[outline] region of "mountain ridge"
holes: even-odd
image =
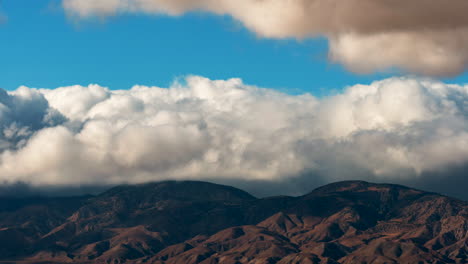
[[[244,191],[233,187],[197,181],[165,181],[156,183],[118,186],[93,197],[75,197],[72,203],[52,198],[46,204],[38,201],[5,210],[0,205],[0,244],[4,247],[0,252],[0,261],[18,263],[154,263],[162,264],[186,263],[376,263],[468,263],[468,203],[457,199],[400,185],[371,183],[362,181],[350,181],[334,183],[317,188],[302,196],[278,196],[263,198],[256,198]]]

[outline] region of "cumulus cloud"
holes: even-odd
[[[10,94],[0,88],[0,151],[8,149],[18,149],[22,147],[26,144],[27,140],[33,133],[46,127],[53,126],[65,122],[65,118],[57,111],[49,106],[48,102],[40,92],[29,89],[25,87],[21,87]]]
[[[167,88],[136,86],[129,90],[111,90],[97,85],[64,87],[52,90],[22,87],[12,92],[1,92],[0,124],[2,129],[0,156],[0,182],[26,182],[37,186],[52,185],[104,185],[128,182],[133,183],[169,179],[234,180],[279,182],[301,177],[315,182],[314,175],[326,175],[328,181],[369,177],[376,180],[416,179],[422,175],[468,164],[468,86],[452,85],[423,79],[393,78],[375,82],[369,85],[357,85],[347,88],[340,94],[320,99],[308,94],[293,96],[244,84],[240,79],[212,80],[192,75],[183,83],[176,83]]]
[[[219,15],[228,15],[239,21],[246,27],[260,36],[271,38],[296,38],[300,39],[317,36],[325,36],[329,38],[331,48],[330,55],[332,61],[342,63],[352,71],[363,73],[383,70],[396,67],[411,72],[436,76],[446,76],[455,75],[465,70],[468,63],[468,17],[466,13],[468,2],[464,0],[414,0],[410,1],[404,0],[385,1],[381,0],[258,0],[104,0],[100,1],[88,0],[63,0],[63,7],[69,15],[81,18],[96,16],[112,16],[124,13],[164,14],[174,16],[182,15],[187,12],[196,11],[210,12]]]

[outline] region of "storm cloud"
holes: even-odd
[[[161,14],[177,16],[196,11],[230,16],[239,21],[247,28],[263,38],[294,38],[301,39],[319,36],[328,37],[330,44],[330,60],[342,64],[352,71],[360,73],[368,73],[396,68],[418,74],[437,76],[451,76],[463,72],[468,64],[468,17],[466,13],[468,2],[464,0],[415,0],[411,1],[399,0],[390,1],[382,0],[200,0],[63,0],[63,7],[70,16],[80,18],[87,18],[95,16],[105,17],[128,13]]]
[[[323,98],[317,98],[309,94],[291,95],[244,84],[240,79],[212,80],[197,76],[191,76],[167,88],[136,86],[129,90],[112,90],[96,85],[63,87],[51,90],[22,87],[12,92],[2,92],[0,124],[2,130],[0,160],[0,181],[7,184],[22,182],[37,186],[103,186],[122,183],[135,183],[171,179],[192,179],[222,182],[262,182],[266,183],[295,182],[302,188],[308,183],[327,182],[349,179],[396,182],[423,182],[426,176],[433,180],[449,177],[444,171],[465,166],[468,162],[468,86],[453,85],[425,79],[393,78],[375,82],[369,85],[357,85],[348,87],[338,94]]]

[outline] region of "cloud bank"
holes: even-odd
[[[330,60],[344,65],[353,72],[368,73],[396,68],[419,74],[437,76],[451,76],[463,72],[468,64],[468,17],[466,13],[468,2],[464,0],[452,0],[448,1],[438,0],[395,0],[391,1],[377,0],[194,0],[63,0],[63,7],[69,15],[80,18],[86,18],[96,16],[111,16],[128,13],[163,14],[173,16],[179,16],[188,12],[199,11],[230,16],[239,21],[247,28],[262,37],[273,38],[296,38],[300,39],[318,36],[326,36],[330,42]]]
[[[196,76],[192,76],[167,88],[136,86],[129,90],[111,90],[97,85],[64,87],[51,90],[22,87],[15,91],[0,93],[0,182],[8,183],[23,182],[37,186],[58,185],[64,186],[136,183],[168,179],[192,179],[226,181],[255,181],[278,182],[300,178],[304,181],[317,181],[314,177],[325,176],[327,181],[364,178],[376,181],[418,180],[426,174],[445,176],[443,171],[468,165],[468,87],[426,80],[406,78],[393,78],[375,82],[369,85],[357,85],[347,88],[341,93],[320,99],[308,94],[293,96],[244,84],[240,79],[212,80]]]

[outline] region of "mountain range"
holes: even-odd
[[[468,263],[468,203],[463,201],[441,195],[392,184],[376,184],[360,181],[349,181],[330,184],[316,189],[305,195],[297,197],[284,196],[257,198],[244,191],[228,186],[196,181],[169,181],[149,184],[118,186],[95,196],[63,197],[0,197],[0,263],[107,263],[111,264],[128,263],[167,264],[189,263],[257,264],[280,263],[329,264],[428,263]]]

